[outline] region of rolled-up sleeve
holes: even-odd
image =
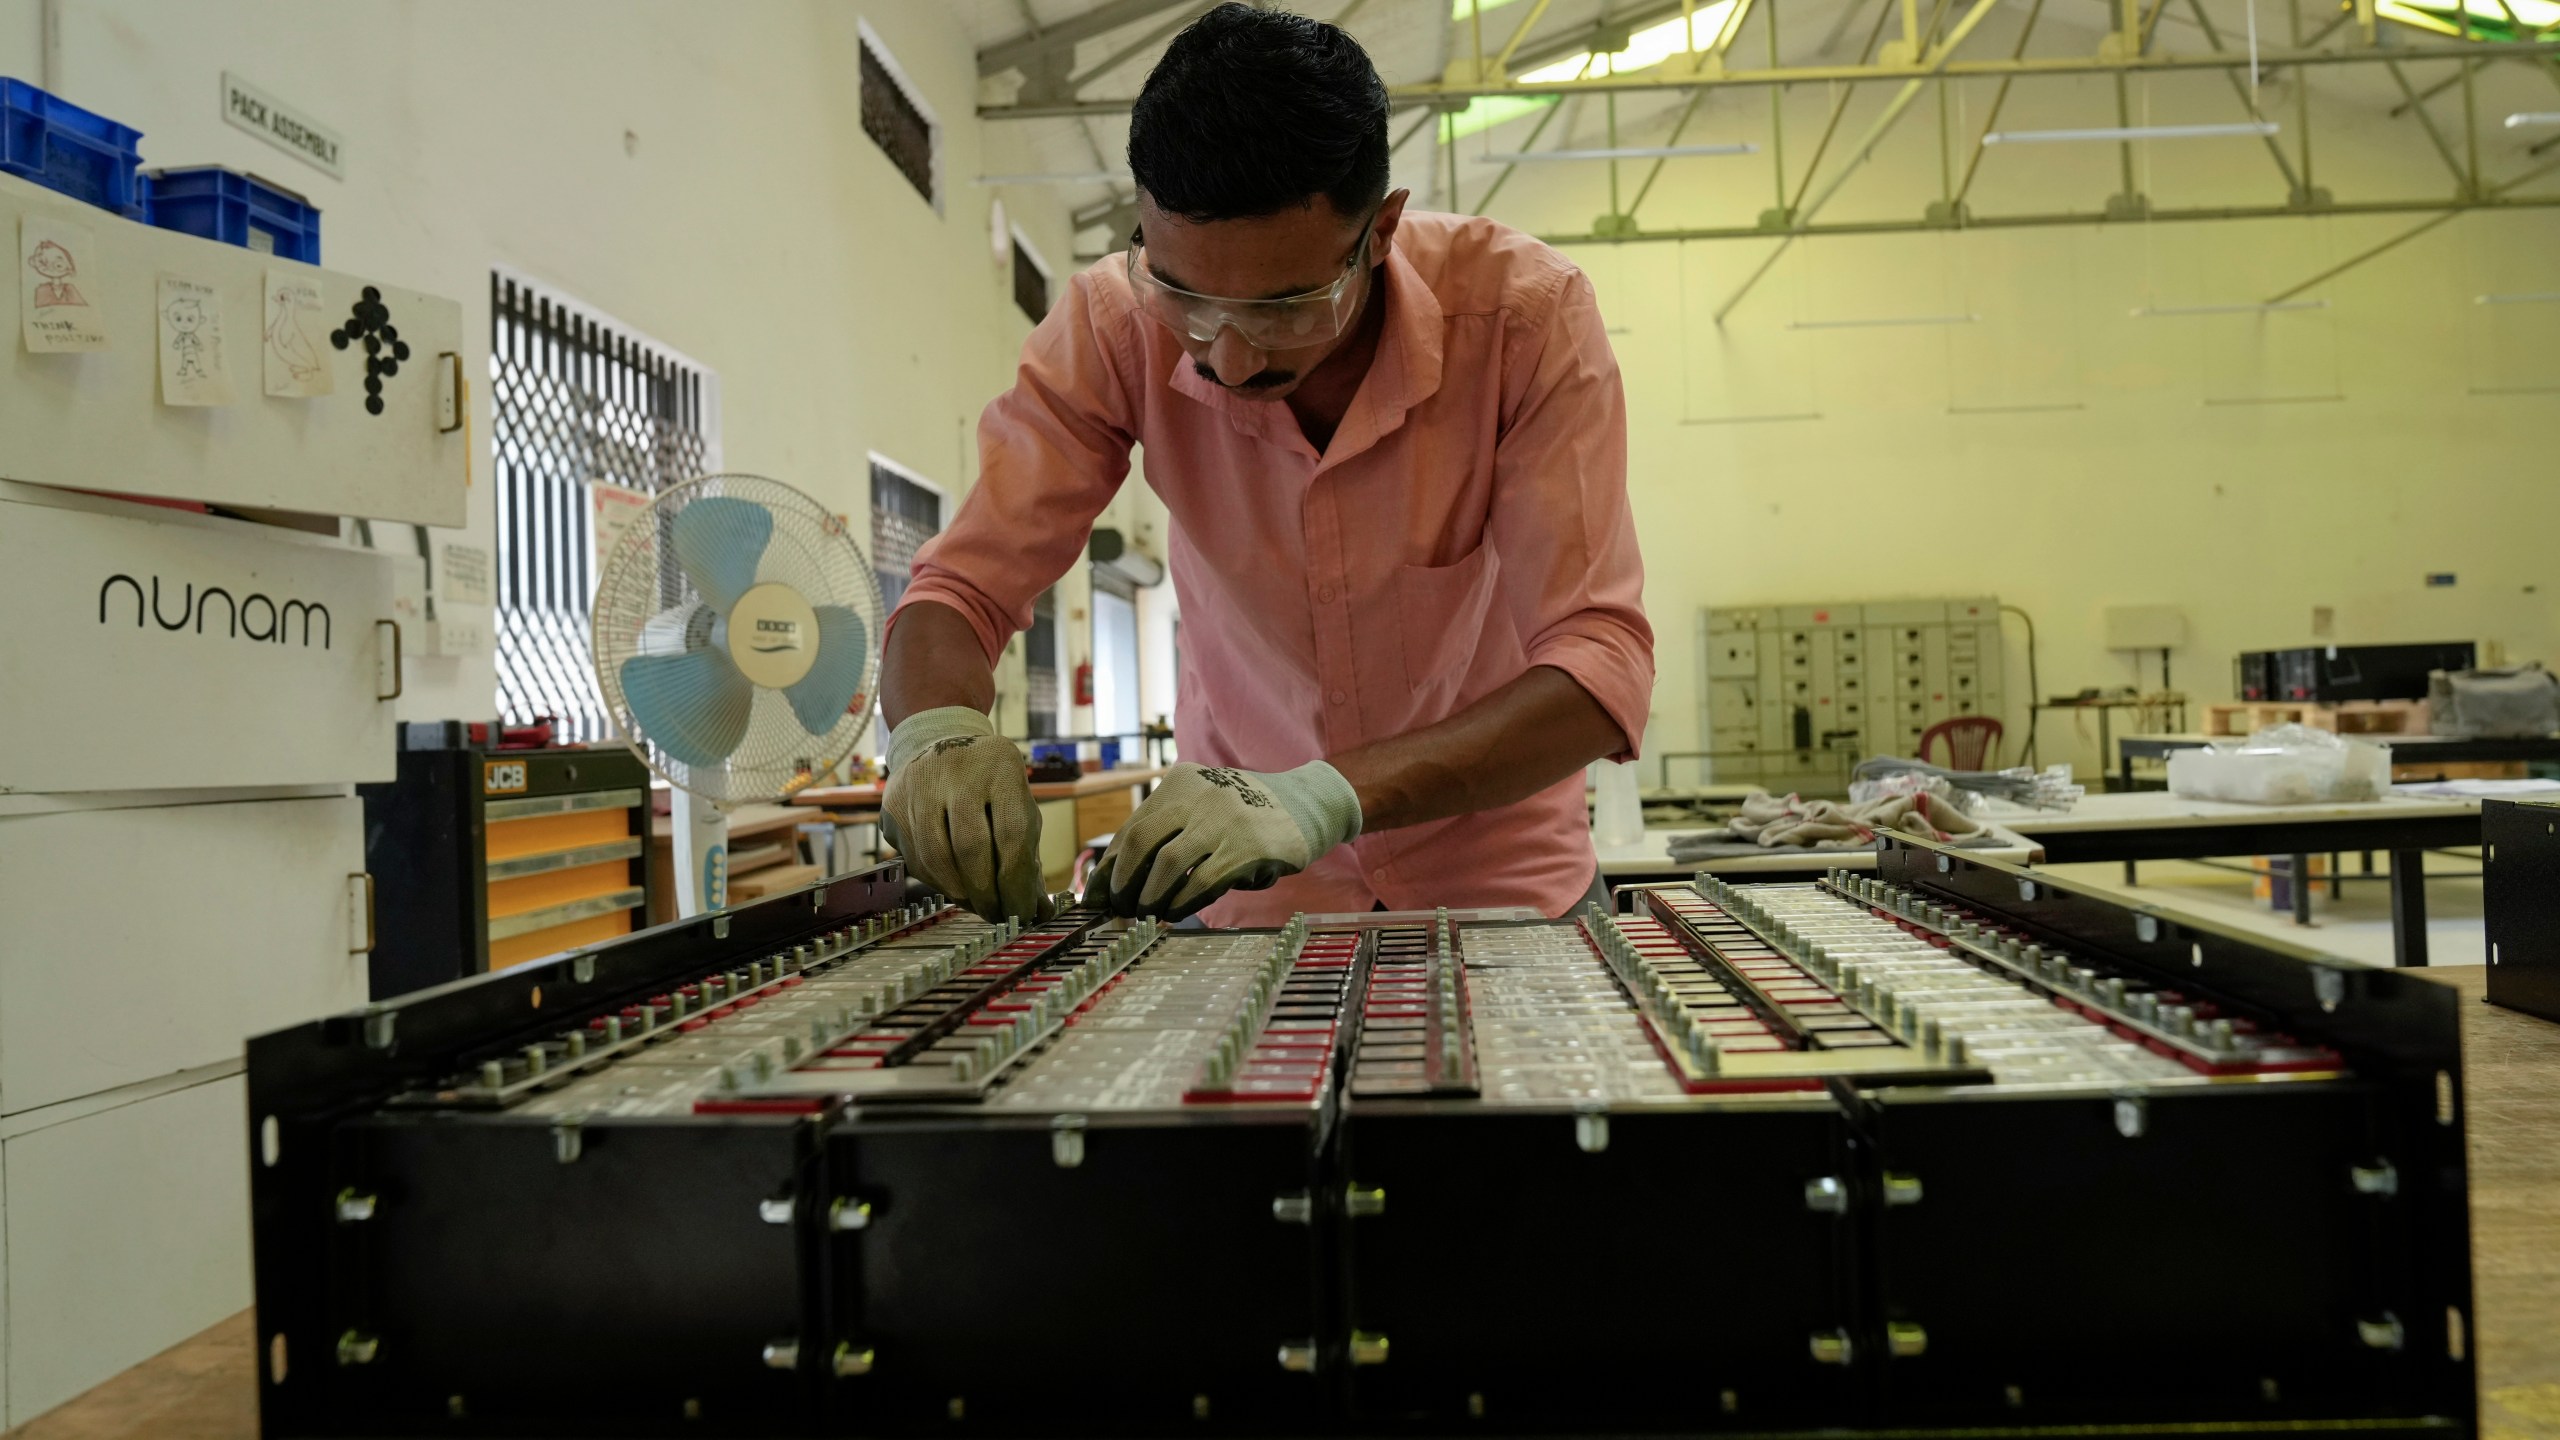
[[[1642,606],[1643,568],[1626,487],[1626,415],[1621,381],[1589,279],[1576,270],[1565,276],[1549,324],[1525,329],[1518,342],[1535,353],[1523,358],[1529,379],[1515,401],[1506,396],[1506,419],[1497,445],[1495,489],[1490,524],[1500,561],[1499,583],[1531,665],[1553,666],[1575,679],[1617,724],[1626,742],[1615,761],[1637,759],[1649,713],[1654,679],[1653,633]]]
[[[918,550],[909,583],[889,624],[918,602],[942,603],[967,618],[992,664],[1010,637],[1030,626],[1035,598],[1073,566],[1092,525],[1128,474],[1135,424],[1131,388],[1120,367],[1140,351],[1125,341],[1135,315],[1101,295],[1092,272],[1073,276],[1062,299],[1026,341],[1013,387],[988,405],[979,422],[980,475],[946,530]]]

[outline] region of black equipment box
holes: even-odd
[[[2469,670],[2476,665],[2476,647],[2471,641],[2367,646],[2321,646],[2241,653],[2237,660],[2236,692],[2243,701],[2295,701],[2321,703],[2425,698],[2429,692],[2429,674],[2436,670]]]
[[[636,756],[623,747],[496,750],[471,745],[460,722],[404,725],[396,779],[357,787],[365,805],[367,866],[375,888],[376,944],[371,954],[371,995],[384,999],[629,932],[647,924],[650,773]]]
[[[2544,801],[2485,800],[2482,807],[2484,870],[2484,916],[2490,963],[2486,975],[2489,1002],[2560,1023],[2560,804]]]
[[[2463,1099],[2453,990],[2146,909],[1954,849],[1893,837],[1874,874],[1738,888],[1711,879],[1625,891],[1625,914],[1449,911],[1297,918],[1278,930],[1181,930],[1074,911],[1035,925],[991,924],[908,892],[897,864],[253,1040],[248,1060],[262,1417],[266,1437],[575,1436],[1694,1434],[1830,1437],[2475,1433]]]

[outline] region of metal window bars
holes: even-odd
[[[493,272],[491,377],[497,518],[497,654],[499,710],[509,724],[554,716],[561,741],[602,742],[615,733],[594,679],[588,629],[598,572],[590,485],[604,482],[650,495],[704,471],[713,400],[704,372],[527,283]]]

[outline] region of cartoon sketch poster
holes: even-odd
[[[218,406],[233,403],[234,393],[225,362],[222,311],[219,292],[212,286],[163,273],[158,280],[159,365],[163,402],[171,406]]]
[[[307,398],[334,394],[334,375],[321,337],[327,327],[321,316],[323,299],[318,276],[271,268],[265,273],[263,349],[264,393],[272,397]]]
[[[90,230],[80,226],[27,213],[21,220],[19,275],[23,342],[30,353],[93,351],[107,348],[110,342],[99,303],[105,286],[94,265],[97,252]]]

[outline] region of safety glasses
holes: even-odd
[[[1169,328],[1203,344],[1215,341],[1223,330],[1232,329],[1251,346],[1269,351],[1302,348],[1335,339],[1348,327],[1357,309],[1355,282],[1367,268],[1375,215],[1374,210],[1352,254],[1344,261],[1341,273],[1327,286],[1286,297],[1252,300],[1201,295],[1164,283],[1148,266],[1139,233],[1133,232],[1126,262],[1132,291],[1145,312]]]

